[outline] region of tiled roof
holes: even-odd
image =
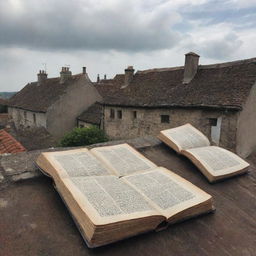
[[[0,154],[9,153],[16,153],[26,151],[26,149],[14,138],[7,132],[3,129],[1,129],[0,132]]]
[[[102,111],[102,106],[98,103],[96,103],[92,105],[79,116],[78,119],[79,120],[89,123],[97,125],[99,125],[101,121]]]
[[[135,74],[130,84],[124,89],[114,91],[110,94],[104,97],[104,104],[109,105],[148,107],[201,107],[220,108],[241,109],[247,98],[252,87],[256,81],[256,58],[251,59],[226,63],[210,65],[200,65],[196,74],[192,81],[186,85],[182,83],[183,79],[184,67],[168,68],[139,71]]]
[[[100,125],[101,120],[102,116],[102,107],[101,103],[103,102],[105,98],[112,97],[110,96],[118,92],[119,91],[124,82],[124,74],[118,74],[112,79],[103,79],[96,83],[93,83],[95,87],[99,93],[102,97],[103,101],[101,102],[97,102],[84,111],[77,119],[85,122],[93,124]]]
[[[118,74],[112,79],[108,79],[102,80],[101,79],[99,83],[94,83],[95,86],[99,93],[102,97],[104,99],[108,97],[109,97],[117,92],[121,87],[124,83],[124,74]]]
[[[62,95],[66,92],[67,88],[72,85],[81,78],[85,74],[77,74],[79,75],[74,75],[66,81],[64,83],[60,83],[60,77],[47,79],[39,84],[38,82],[34,82],[27,84],[24,88],[9,99],[8,105],[14,107],[39,112],[46,112],[49,107]]]

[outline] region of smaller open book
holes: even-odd
[[[249,164],[241,158],[235,154],[227,150],[217,146],[211,146],[209,141],[207,137],[202,133],[190,124],[186,124],[181,126],[174,128],[161,131],[158,138],[177,152],[189,158],[198,168],[206,177],[210,182],[215,182],[219,180],[243,173],[248,171]]]
[[[42,171],[53,178],[57,190],[70,211],[81,233],[89,247],[96,247],[111,243],[125,238],[149,231],[160,229],[171,223],[177,222],[189,218],[212,211],[213,207],[212,202],[212,197],[208,194],[174,173],[164,168],[157,166],[127,144],[121,144],[119,145],[94,148],[90,150],[85,149],[80,149],[58,152],[52,152],[42,153],[37,160],[37,164]]]

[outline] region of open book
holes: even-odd
[[[55,186],[71,213],[81,233],[89,247],[97,247],[148,231],[159,229],[169,224],[208,212],[213,209],[212,200],[211,196],[184,179],[170,171],[162,167],[158,167],[153,163],[127,144],[121,144],[119,145],[94,148],[90,150],[84,149],[78,149],[66,151],[42,153],[37,160],[37,164],[42,171],[53,178]]]
[[[174,128],[161,131],[158,138],[177,152],[182,154],[189,158],[198,168],[206,177],[210,182],[212,182],[243,173],[247,171],[249,167],[248,163],[235,154],[227,150],[217,146],[210,146],[210,142],[206,136],[190,124],[187,124]]]

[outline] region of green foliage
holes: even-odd
[[[105,131],[101,130],[95,126],[91,126],[93,127],[85,128],[75,128],[70,132],[65,135],[64,136],[61,140],[60,142],[60,146],[64,147],[81,146],[87,145],[104,142],[108,141],[107,137],[104,132]]]

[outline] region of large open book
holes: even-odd
[[[148,231],[159,229],[169,224],[208,212],[213,209],[212,200],[211,196],[184,179],[170,171],[162,167],[158,167],[153,163],[127,144],[121,144],[119,145],[94,148],[90,150],[84,149],[80,149],[58,152],[54,152],[42,153],[37,160],[37,164],[42,171],[53,178],[55,186],[71,213],[89,247],[97,247]]]
[[[209,141],[207,137],[202,133],[190,124],[187,124],[174,128],[161,131],[158,138],[177,152],[182,154],[189,158],[198,168],[206,177],[210,182],[212,182],[243,173],[247,171],[249,167],[249,164],[241,158],[235,154],[227,150],[217,146],[211,146]]]

